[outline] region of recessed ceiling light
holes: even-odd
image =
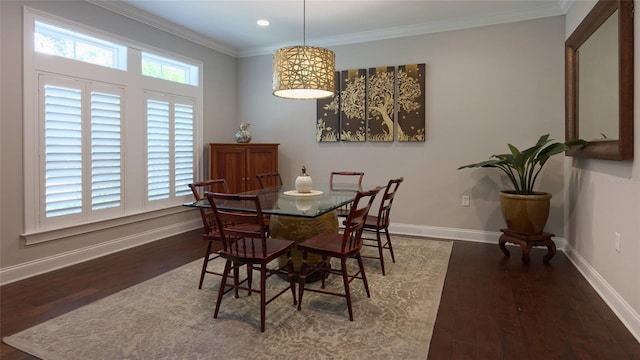
[[[270,25],[270,22],[269,21],[264,19],[259,19],[261,20],[257,20],[257,25],[265,27]]]

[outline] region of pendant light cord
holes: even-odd
[[[303,0],[303,47],[306,46],[306,0]]]

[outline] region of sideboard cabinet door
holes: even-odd
[[[259,185],[256,178],[257,174],[263,173],[278,172],[278,144],[265,143],[245,144],[209,143],[209,178],[225,178],[230,192],[235,193],[248,191],[258,189]]]

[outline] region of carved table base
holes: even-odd
[[[543,258],[543,262],[546,263],[556,254],[556,248],[555,244],[551,238],[556,235],[544,232],[540,234],[525,234],[513,232],[507,229],[501,229],[502,234],[499,239],[499,247],[506,256],[510,256],[510,252],[505,247],[506,242],[514,243],[521,246],[522,252],[522,261],[525,263],[529,263],[529,255],[531,247],[536,246],[547,246],[548,252]]]
[[[313,218],[309,218],[280,215],[272,215],[270,218],[270,237],[277,239],[281,239],[292,240],[298,243],[308,239],[317,234],[322,233],[338,233],[338,220],[336,211],[331,211],[323,215]],[[295,248],[291,252],[292,261],[295,273],[295,277],[297,281],[302,259],[302,252]],[[307,260],[311,264],[316,264],[322,262],[322,258],[318,255],[310,254]],[[317,272],[318,276],[307,277],[307,282],[320,280],[321,276]],[[279,258],[279,264],[282,266],[286,264],[287,260],[285,256]]]

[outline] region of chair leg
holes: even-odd
[[[203,282],[206,272],[209,260],[210,253],[212,246],[212,242],[210,241],[209,240],[207,250],[204,258],[198,289],[202,289]]]
[[[214,313],[214,318],[217,318],[221,302],[223,296],[225,291],[228,274],[230,272],[232,263],[230,260],[226,260],[225,267],[220,285],[218,293],[217,300]]]
[[[248,291],[248,295],[251,295],[252,293],[252,282],[253,266],[250,264],[246,264],[247,274]]]
[[[300,311],[301,309],[302,300],[305,287],[306,278],[307,274],[307,252],[303,250],[302,258],[301,267],[300,265],[299,282],[298,305],[297,310]]]
[[[291,257],[291,251],[287,251],[287,257],[288,261],[287,263],[288,277],[290,285],[293,298],[293,304],[295,305],[297,304],[296,295],[296,284],[294,276],[294,269]]]
[[[388,247],[392,258],[392,260],[395,264],[395,259],[392,246],[390,235],[388,229],[389,228],[385,228],[385,232],[387,240]]]
[[[383,252],[383,244],[381,238],[380,231],[376,229],[376,236],[378,249],[380,262],[383,277],[384,275],[385,277],[385,270]]]
[[[261,332],[265,332],[265,325],[266,291],[266,264],[261,264],[260,269],[260,314],[261,328]]]
[[[346,258],[341,258],[341,269],[343,277],[345,296],[346,297],[350,321],[353,321],[353,317],[352,304],[349,283],[349,277],[347,271]]]
[[[359,254],[358,252],[356,256],[360,269],[361,276],[363,281],[367,296],[368,297],[370,298],[370,292],[368,287],[368,283],[366,277],[364,266],[360,252]]]
[[[233,273],[234,271],[233,277],[235,289],[235,298],[239,298],[239,291],[238,287],[239,279],[239,265],[235,263],[233,263]]]
[[[322,261],[316,265],[316,269],[320,269],[321,283],[321,289],[325,289],[325,281],[329,274],[328,273],[330,266],[327,256],[322,256]]]

